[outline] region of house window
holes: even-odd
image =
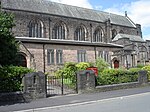
[[[85,41],[86,39],[85,40],[86,36],[86,29],[82,26],[81,26],[77,27],[77,29],[75,31],[74,40],[81,41]]]
[[[44,26],[42,22],[40,21],[31,21],[29,24],[29,37],[43,38],[44,38]]]
[[[86,62],[86,51],[83,51],[81,50],[77,52],[78,62]]]
[[[54,64],[54,49],[48,49],[47,52],[47,63],[50,64]]]
[[[112,39],[114,39],[117,34],[117,32],[114,28],[112,31]]]
[[[56,63],[59,64],[63,64],[63,51],[61,50],[56,50]]]
[[[103,58],[104,56],[103,55],[103,51],[99,51],[98,53],[98,57]]]
[[[57,24],[56,24],[53,29],[53,34],[52,39],[65,39],[67,35],[67,29],[65,24],[61,23]]]
[[[109,60],[109,52],[107,51],[99,51],[98,56],[98,57],[103,58],[107,63]]]
[[[109,53],[110,52],[106,51],[104,53],[104,59],[107,63],[109,60]]]
[[[95,30],[94,35],[93,42],[104,42],[104,38],[102,37],[104,37],[103,32],[103,30],[99,27]]]

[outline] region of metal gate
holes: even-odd
[[[65,78],[63,75],[63,73],[60,77],[49,75],[47,77],[47,96],[51,96],[62,95],[73,94],[77,93],[77,78],[75,74],[74,78],[75,77],[73,81],[71,78]]]

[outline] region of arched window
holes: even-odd
[[[77,27],[75,31],[74,40],[81,41],[85,41],[86,39],[86,34],[87,32],[85,27],[81,25],[82,26]]]
[[[65,24],[61,22],[62,23],[58,23],[54,26],[53,30],[53,34],[52,39],[63,39],[67,38],[67,28]]]
[[[17,57],[17,66],[27,67],[27,62],[26,58],[23,54],[19,53]]]
[[[29,37],[43,38],[44,38],[44,26],[42,22],[43,21],[36,20],[34,20],[30,22],[29,25]]]
[[[94,33],[93,42],[104,42],[104,34],[102,28],[98,27],[98,29],[97,27]]]
[[[114,39],[114,38],[117,34],[117,32],[114,28],[112,31],[112,39]]]

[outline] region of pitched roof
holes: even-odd
[[[68,17],[77,18],[86,20],[90,20],[100,22],[104,22],[109,19],[110,19],[112,24],[123,25],[121,26],[136,27],[133,24],[127,17],[110,13],[106,12],[99,11],[91,9],[84,8],[73,6],[57,3],[49,1],[43,0],[0,0],[2,1],[2,5],[3,9],[9,9],[25,11],[29,11],[41,13],[45,13],[47,14],[63,16]]]
[[[117,34],[113,40],[111,41],[117,41],[119,39],[123,38],[127,38],[132,41],[135,41],[144,42],[143,38],[142,38],[139,36],[135,35],[121,34]]]

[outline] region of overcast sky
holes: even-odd
[[[109,12],[117,14],[124,15],[125,10],[126,11],[128,12],[128,16],[136,23],[141,24],[142,26],[143,37],[145,40],[148,39],[150,40],[150,0],[49,0],[52,1],[57,2],[65,4],[77,6],[82,7],[93,9]]]

